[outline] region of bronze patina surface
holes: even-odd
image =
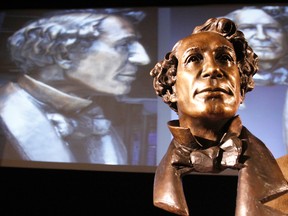
[[[261,140],[253,135],[241,122],[240,116],[236,114],[240,105],[244,100],[245,94],[254,88],[253,76],[258,70],[258,57],[248,44],[242,32],[238,30],[234,22],[225,18],[211,18],[202,25],[196,27],[192,34],[178,41],[170,52],[166,54],[165,59],[157,63],[150,73],[153,78],[153,86],[157,95],[163,98],[164,102],[178,114],[179,120],[169,122],[168,126],[173,137],[168,149],[157,168],[155,175],[153,201],[155,206],[179,215],[189,215],[189,210],[186,202],[182,184],[182,177],[191,172],[212,173],[219,173],[227,168],[239,170],[235,216],[278,216],[287,215],[284,210],[264,203],[269,202],[286,194],[288,190],[288,184],[277,162],[269,150]]]

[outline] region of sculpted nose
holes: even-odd
[[[215,79],[219,79],[223,78],[223,73],[218,69],[214,69],[216,70],[211,70],[207,71],[202,74],[202,78],[208,78]]]
[[[206,65],[206,67],[204,67],[203,73],[201,75],[202,78],[207,79],[207,78],[212,79],[219,79],[223,78],[223,74],[221,70],[218,65],[214,61],[210,61],[209,64]]]

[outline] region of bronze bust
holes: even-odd
[[[258,57],[248,44],[242,32],[238,30],[234,22],[225,18],[210,18],[202,25],[196,27],[192,34],[178,41],[170,52],[168,52],[163,60],[157,63],[150,73],[153,78],[153,86],[157,95],[163,98],[165,103],[178,114],[179,120],[169,121],[168,126],[173,137],[167,151],[156,170],[154,182],[153,201],[155,206],[179,215],[190,215],[185,198],[182,185],[182,176],[193,172],[210,173],[218,173],[228,168],[238,170],[238,183],[235,215],[240,216],[277,216],[288,214],[264,204],[288,192],[288,184],[275,159],[263,142],[252,134],[241,122],[240,116],[236,115],[240,105],[244,100],[245,94],[254,88],[253,76],[258,70]]]

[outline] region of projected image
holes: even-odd
[[[288,52],[287,32],[288,24],[288,7],[272,6],[255,7],[249,6],[251,7],[245,7],[234,11],[224,16],[236,22],[238,26],[244,34],[249,43],[257,54],[259,58],[259,63],[260,71],[255,75],[254,79],[257,85],[266,85],[283,84],[287,85],[288,81],[288,70],[287,66]]]
[[[0,11],[0,126],[0,161],[2,166],[5,161],[13,161],[58,162],[65,164],[133,165],[156,166],[166,152],[172,136],[166,122],[178,118],[177,114],[166,106],[154,92],[152,78],[149,73],[154,66],[172,47],[180,39],[190,34],[197,24],[202,23],[212,17],[226,17],[232,19],[238,26],[259,58],[260,71],[254,76],[255,87],[246,97],[238,112],[244,126],[262,140],[276,158],[280,157],[288,153],[288,24],[288,6],[249,6],[241,4],[217,4],[182,7],[160,7],[60,10],[18,10]]]
[[[124,165],[155,165],[156,141],[156,97],[150,85],[151,81],[148,71],[152,67],[150,62],[154,62],[157,51],[157,27],[155,23],[148,20],[155,20],[157,15],[156,9],[150,9],[142,10],[121,8],[96,10],[88,9],[61,11],[4,11],[0,14],[2,22],[1,31],[1,48],[2,64],[0,74],[1,81],[0,96],[0,116],[1,132],[0,155],[1,159],[14,160],[24,160],[48,162],[83,163]]]

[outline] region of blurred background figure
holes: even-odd
[[[121,132],[113,125],[113,121],[107,113],[111,111],[112,115],[120,115],[130,110],[122,109],[121,98],[130,93],[132,84],[135,80],[138,67],[149,64],[150,58],[144,47],[140,42],[140,35],[136,27],[144,19],[146,14],[142,11],[123,9],[89,10],[81,10],[59,11],[29,23],[9,37],[8,46],[12,61],[20,68],[19,74],[15,80],[6,83],[0,90],[0,115],[2,132],[1,157],[8,159],[20,159],[38,161],[71,162],[81,162],[105,164],[128,164],[128,158],[127,145],[123,140]]]
[[[259,85],[255,89],[253,99],[247,98],[242,108],[241,116],[247,119],[247,123],[255,125],[248,127],[254,128],[257,135],[261,136],[270,149],[275,153],[274,157],[279,157],[287,153],[288,145],[288,96],[287,92],[288,76],[288,7],[282,6],[264,6],[262,7],[250,6],[235,10],[225,16],[235,22],[239,28],[244,34],[248,42],[255,52],[259,57],[259,71],[254,77],[255,85]],[[260,111],[255,114],[250,113],[251,109],[247,108],[248,106]],[[251,123],[251,115],[256,121]],[[263,94],[266,97],[263,101]],[[263,131],[270,131],[264,134]]]
[[[288,78],[287,62],[288,58],[288,43],[287,39],[288,23],[288,7],[274,6],[266,6],[262,7],[246,7],[232,12],[225,16],[226,17],[231,19],[236,22],[239,27],[259,57],[259,61],[260,73],[254,78],[258,85],[288,84]]]

